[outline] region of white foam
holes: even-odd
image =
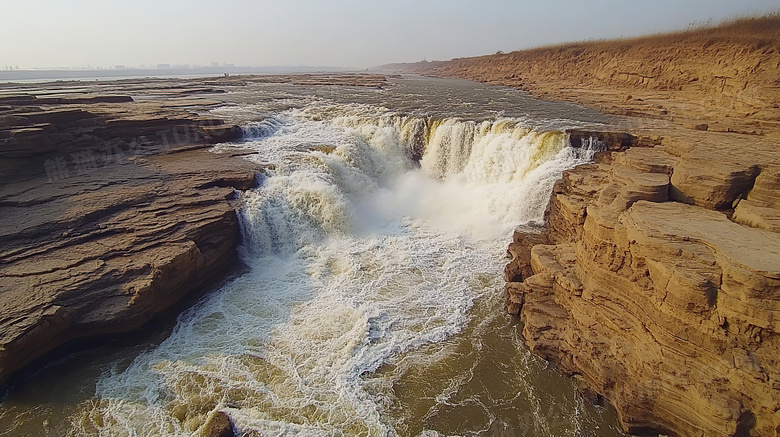
[[[105,435],[188,435],[212,409],[226,409],[239,428],[267,435],[395,435],[394,429],[383,418],[383,403],[367,393],[361,376],[375,371],[384,363],[422,345],[444,340],[464,328],[474,299],[496,291],[478,277],[500,275],[501,258],[509,231],[520,222],[541,221],[550,189],[562,170],[584,160],[565,145],[565,134],[537,134],[508,121],[477,124],[455,120],[434,123],[383,114],[366,116],[362,108],[346,107],[330,122],[317,120],[306,112],[294,111],[275,116],[282,121],[263,139],[240,144],[260,152],[254,159],[276,165],[259,189],[244,193],[242,258],[250,270],[182,315],[172,335],[158,347],[139,356],[126,369],[115,368],[99,381],[97,390],[104,404],[97,414],[103,423],[96,427]],[[420,128],[430,140],[419,169],[409,160],[410,140],[420,137]]]

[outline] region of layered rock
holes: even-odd
[[[733,220],[744,225],[776,232],[780,232],[780,216],[777,212],[780,207],[780,168],[776,167],[764,169],[756,178],[754,185],[745,199],[737,199]]]
[[[0,384],[29,363],[71,340],[135,330],[234,263],[239,227],[235,211],[235,191],[254,187],[257,167],[244,160],[207,152],[210,142],[238,138],[241,129],[185,111],[165,108],[161,103],[134,103],[132,99],[97,96],[64,97],[56,101],[16,95],[0,101],[0,160],[3,171],[0,177],[0,215],[3,219],[0,237]]]
[[[255,170],[247,165],[216,158],[204,151],[189,151],[174,155],[139,158],[97,169],[82,176],[51,183],[36,181],[4,187],[0,201],[4,224],[0,237],[2,248],[0,255],[0,333],[0,379],[4,379],[42,354],[72,339],[134,330],[233,262],[238,238],[238,222],[229,200],[234,197],[234,189],[250,189],[254,184]]]
[[[715,210],[729,207],[736,200],[765,207],[768,217],[778,217],[779,186],[776,182],[776,162],[761,155],[759,145],[748,154],[718,156],[702,166],[701,158],[720,149],[675,138],[656,148],[637,148],[616,154],[610,163],[586,164],[565,173],[551,197],[547,230],[539,238],[544,244],[522,244],[529,237],[517,234],[511,251],[517,255],[506,271],[526,270],[526,274],[507,284],[507,309],[523,319],[522,335],[529,347],[616,405],[622,425],[630,432],[657,431],[689,436],[773,435],[780,422],[780,335],[780,234],[749,222],[748,215]]]

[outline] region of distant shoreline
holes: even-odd
[[[168,69],[97,69],[85,70],[81,69],[67,70],[0,70],[0,83],[39,83],[53,81],[88,80],[115,80],[144,78],[148,77],[166,79],[204,77],[218,77],[226,75],[253,74],[279,74],[341,72],[355,71],[355,69],[336,67],[281,66],[279,67],[211,67],[183,69],[172,68]]]

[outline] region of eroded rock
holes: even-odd
[[[522,334],[530,348],[558,366],[563,372],[579,376],[582,382],[614,404],[625,429],[631,433],[652,430],[682,435],[771,435],[776,426],[776,411],[780,406],[780,335],[780,234],[759,226],[749,227],[738,223],[748,220],[743,211],[732,222],[726,214],[703,207],[670,200],[675,172],[697,147],[677,156],[658,146],[652,149],[631,149],[615,156],[610,165],[590,164],[567,171],[552,196],[546,238],[555,245],[536,245],[515,257],[515,263],[529,256],[533,276],[506,285],[509,312],[519,312],[524,327]],[[775,213],[775,174],[766,169],[746,196]],[[737,209],[750,207],[750,200],[742,200]],[[775,168],[764,162],[755,168]],[[711,174],[723,174],[713,165]]]
[[[208,416],[207,420],[194,434],[195,437],[232,437],[236,435],[229,417],[224,411],[214,411]]]
[[[46,102],[48,110],[30,106],[43,99],[4,98],[2,104],[13,105],[0,120],[0,167],[9,169],[0,176],[0,215],[4,219],[0,232],[0,384],[5,382],[18,370],[61,345],[75,339],[133,331],[233,264],[238,237],[235,191],[253,188],[257,167],[247,161],[207,152],[208,141],[228,139],[238,129],[182,110],[166,109],[161,116],[159,104],[136,104],[130,99],[89,95]],[[78,103],[90,107],[73,107]]]

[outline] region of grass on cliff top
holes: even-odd
[[[693,45],[700,45],[704,48],[714,44],[727,44],[744,46],[753,50],[774,50],[780,53],[780,10],[766,15],[741,17],[734,18],[715,24],[709,22],[690,25],[687,29],[675,32],[654,34],[636,37],[616,39],[574,42],[570,42],[517,51],[506,54],[488,55],[495,56],[528,55],[532,54],[537,55],[541,52],[559,52],[573,50],[617,50],[646,46],[658,47],[682,43]]]
[[[638,49],[643,51],[662,50],[675,47],[681,47],[697,50],[703,50],[713,46],[717,48],[730,47],[742,51],[759,51],[763,54],[780,53],[780,10],[764,15],[737,17],[718,23],[695,23],[680,31],[668,33],[659,33],[636,37],[561,43],[505,53],[499,52],[495,54],[472,57],[456,58],[449,61],[426,61],[404,64],[391,64],[383,67],[392,70],[423,74],[455,64],[489,61],[534,61],[538,58],[547,56],[564,57],[577,57],[583,55],[586,51],[606,53],[622,52],[633,49]]]

